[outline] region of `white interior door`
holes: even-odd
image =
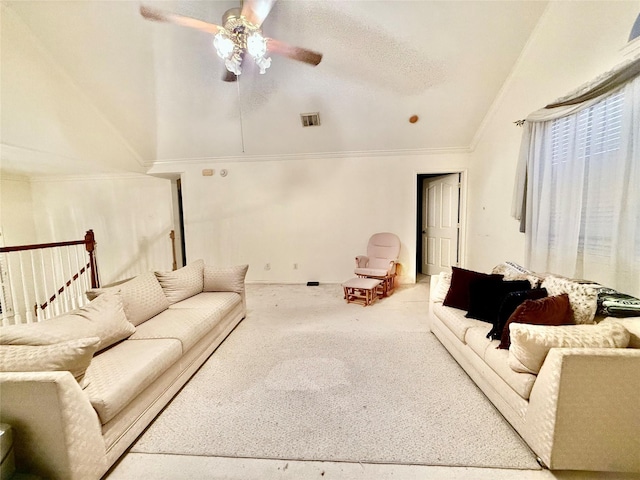
[[[422,254],[423,263],[422,274],[435,275],[458,264],[459,224],[460,175],[459,173],[424,179],[423,184]]]

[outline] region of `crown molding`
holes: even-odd
[[[366,158],[389,157],[445,155],[452,155],[467,154],[471,152],[470,147],[447,147],[443,148],[415,149],[397,150],[353,151],[292,154],[250,155],[177,158],[158,160],[145,165],[150,168],[159,167],[167,165],[186,164],[213,163],[265,162],[282,161],[296,161],[330,159],[353,158]]]

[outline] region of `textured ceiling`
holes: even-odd
[[[488,110],[513,67],[547,3],[538,1],[278,1],[263,26],[265,35],[324,53],[323,62],[316,68],[277,56],[265,75],[258,75],[257,69],[247,68],[237,84],[221,82],[224,67],[212,48],[210,35],[176,26],[145,21],[139,16],[139,1],[35,1],[23,0],[4,2],[30,30],[44,50],[118,132],[145,165],[158,161],[241,156],[469,148]],[[220,24],[223,12],[239,3],[222,1],[147,2],[156,7]],[[320,111],[321,127],[302,129],[299,114]],[[407,121],[414,113],[421,117],[414,125]]]

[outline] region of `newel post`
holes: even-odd
[[[99,278],[97,268],[97,264],[95,256],[95,248],[96,244],[93,230],[88,230],[85,235],[85,244],[86,250],[89,254],[89,259],[91,278],[91,288],[99,288]]]

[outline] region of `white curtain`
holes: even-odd
[[[512,213],[521,223],[521,229],[526,233],[526,262],[534,271],[546,271],[577,278],[589,279],[632,295],[640,295],[640,75],[610,92],[582,103],[543,109],[529,116],[525,123]]]

